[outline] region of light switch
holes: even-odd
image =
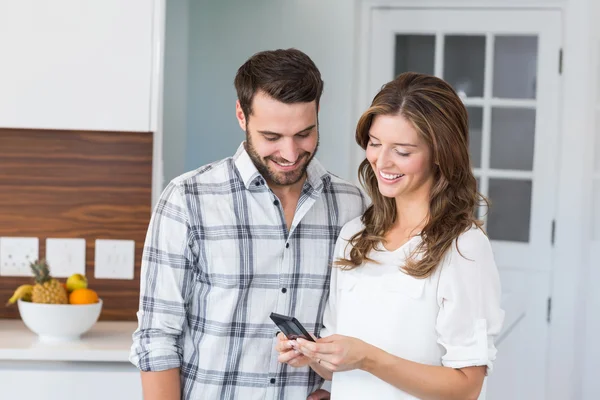
[[[70,239],[48,238],[46,241],[46,259],[50,268],[52,277],[68,277],[75,273],[85,275],[86,253],[86,243],[85,239],[79,238]]]
[[[5,276],[33,276],[30,266],[30,263],[38,259],[39,255],[39,239],[36,237],[0,237],[0,275]]]
[[[97,239],[95,243],[95,260],[94,277],[97,279],[134,279],[135,242],[132,240],[115,240]]]

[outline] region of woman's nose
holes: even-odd
[[[389,159],[388,152],[381,148],[377,155],[376,165],[378,169],[382,169],[389,165]]]

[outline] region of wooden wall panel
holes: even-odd
[[[0,236],[32,236],[40,239],[40,259],[45,256],[45,238],[86,238],[86,272],[90,287],[97,291],[104,303],[100,320],[134,320],[138,305],[141,254],[151,211],[152,157],[152,133],[45,131],[0,129]],[[134,280],[94,280],[95,239],[120,239],[135,240],[135,269]],[[19,284],[31,282],[32,278],[0,276],[0,318],[19,318],[17,306],[8,308],[3,306]]]

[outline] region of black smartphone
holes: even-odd
[[[300,337],[306,340],[314,342],[313,338],[296,318],[275,313],[271,312],[270,317],[273,321],[285,335],[288,339],[293,340]]]

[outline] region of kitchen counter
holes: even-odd
[[[100,400],[113,399],[142,400],[142,392],[140,374],[137,368],[129,362],[128,358],[132,340],[132,335],[138,324],[134,322],[97,322],[93,328],[76,341],[48,343],[40,342],[37,336],[26,327],[21,320],[0,320],[0,389],[0,398],[19,398],[26,392],[28,397],[49,400]]]
[[[20,320],[0,320],[0,361],[16,360],[27,361],[72,361],[95,362],[119,362],[128,363],[129,352],[132,341],[132,334],[137,326],[137,322],[117,322],[101,321],[96,323],[92,329],[85,334],[77,341],[68,342],[50,343],[39,342],[36,334],[30,331]],[[525,315],[524,298],[515,294],[504,294],[502,300],[502,306],[506,312],[506,317],[503,328],[498,338],[499,345]]]
[[[128,362],[129,352],[132,342],[132,334],[137,326],[137,322],[116,322],[98,321],[91,330],[86,333],[77,341],[50,343],[38,342],[38,337],[25,326],[23,322],[19,320],[0,320],[0,360],[61,361],[119,362]]]

